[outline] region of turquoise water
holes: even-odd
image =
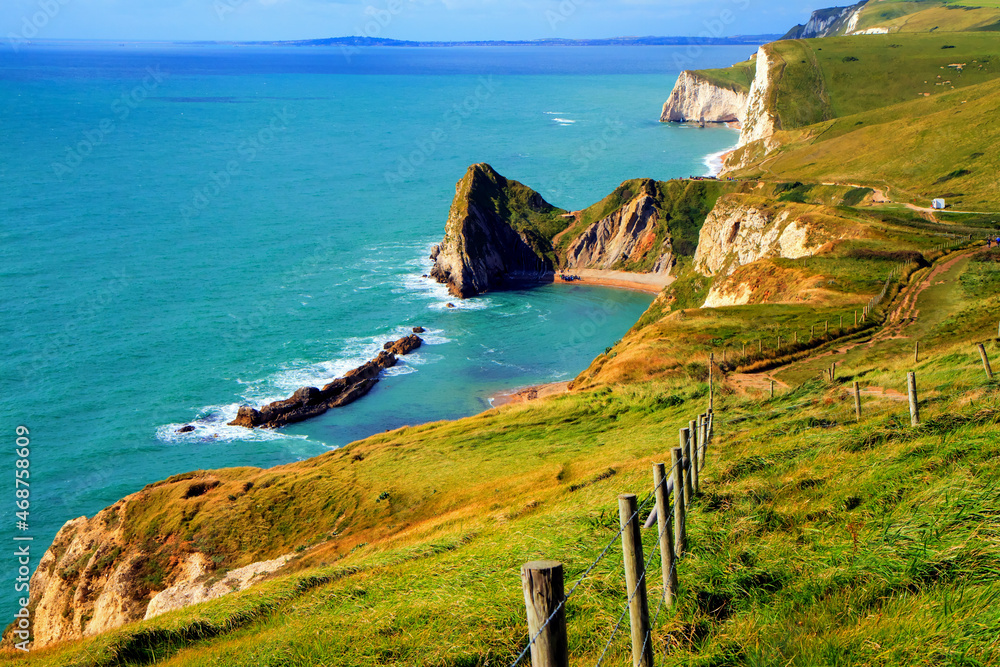
[[[182,471],[233,466],[270,466],[309,457],[388,428],[479,413],[495,392],[572,377],[626,332],[650,303],[648,294],[565,285],[491,295],[448,309],[445,289],[426,279],[430,247],[441,239],[455,184],[471,163],[482,162],[537,189],[554,204],[571,209],[591,204],[629,177],[667,178],[705,173],[704,157],[734,144],[735,131],[664,126],[656,121],[676,76],[673,47],[597,49],[372,49],[345,58],[338,51],[29,49],[0,56],[0,338],[4,345],[0,401],[11,452],[18,423],[32,429],[31,503],[32,567],[65,520],[91,514],[148,483]],[[224,426],[240,404],[274,401],[302,386],[321,384],[372,357],[382,344],[418,325],[428,328],[427,345],[399,366],[363,401],[277,433],[259,433]],[[718,66],[744,59],[749,48],[708,48],[692,66]],[[14,534],[13,479],[3,509],[7,539]],[[192,434],[179,436],[175,429],[195,419],[207,420]],[[0,602],[10,607],[15,594],[5,592]]]

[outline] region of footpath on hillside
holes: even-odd
[[[726,378],[743,392],[768,392],[773,380],[776,388],[785,389],[821,374],[835,362],[840,365],[874,353],[883,355],[912,354],[912,342],[919,340],[920,336],[952,313],[962,301],[959,279],[971,257],[980,248],[972,248],[954,253],[940,260],[909,283],[897,297],[883,324],[871,337],[838,345],[835,341],[826,349],[814,355],[778,368],[754,373],[731,374]],[[906,396],[896,390],[879,387],[867,387],[862,393],[884,397],[894,400],[906,400]]]

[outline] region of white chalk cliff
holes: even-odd
[[[701,77],[696,72],[684,71],[679,77],[663,109],[661,122],[704,122],[708,123],[743,122],[747,104],[747,92],[720,86]]]
[[[694,262],[694,269],[706,276],[731,275],[738,267],[766,258],[797,259],[813,255],[822,245],[831,240],[830,235],[793,214],[789,209],[776,212],[758,204],[756,198],[739,195],[726,195],[720,198],[715,208],[708,216],[701,230]]]

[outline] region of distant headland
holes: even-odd
[[[591,39],[562,39],[554,38],[531,40],[446,41],[411,41],[362,36],[355,36],[287,41],[225,42],[186,42],[190,44],[221,44],[263,46],[306,46],[321,47],[325,46],[360,47],[473,47],[542,46],[560,47],[577,46],[687,46],[691,45],[712,46],[741,45],[758,45],[774,41],[780,38],[780,34],[756,35],[721,37],[678,36],[666,37],[649,36],[643,37],[622,37]]]

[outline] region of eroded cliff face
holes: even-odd
[[[592,225],[573,241],[567,250],[566,265],[568,269],[601,269],[605,270],[624,269],[630,263],[639,263],[653,251],[657,256],[651,273],[668,275],[675,263],[670,234],[662,234],[662,240],[658,241],[660,216],[652,196],[642,193],[615,212]]]
[[[178,569],[178,574],[173,585],[152,597],[145,611],[144,619],[148,620],[165,613],[218,598],[230,593],[243,590],[264,579],[284,567],[293,556],[290,554],[268,561],[259,562],[230,571],[217,580],[210,578],[213,571],[206,556],[198,552],[194,552],[186,557]]]
[[[175,535],[138,537],[133,510],[157,502],[147,489],[127,497],[89,519],[82,517],[66,522],[42,558],[30,582],[33,625],[32,648],[37,649],[54,643],[92,636],[144,619],[246,588],[278,570],[290,559],[290,555],[229,571],[223,577],[213,577],[216,566],[208,556]],[[187,475],[174,484],[162,483],[160,489],[186,499],[186,512],[197,513],[203,499],[218,502],[219,497],[234,497],[232,485],[247,488],[242,482],[221,479],[210,473]]]
[[[695,269],[704,275],[731,274],[739,267],[767,257],[794,259],[810,256],[820,247],[831,239],[819,229],[814,229],[787,210],[776,211],[760,205],[755,197],[729,195],[721,197],[702,228],[694,262]]]
[[[769,48],[765,45],[759,48],[756,60],[757,64],[755,76],[747,100],[747,108],[738,146],[744,146],[752,142],[770,138],[778,128],[778,122],[774,110],[774,87],[777,75],[774,59]]]
[[[456,196],[450,211],[444,242],[436,247],[431,257],[435,262],[430,275],[448,287],[451,294],[459,298],[467,298],[522,282],[539,282],[554,273],[550,242],[528,226],[515,227],[512,221],[538,217],[552,217],[564,213],[549,204],[539,195],[519,183],[507,180],[486,164],[478,164],[471,167],[456,188]]]
[[[819,254],[831,248],[838,240],[863,238],[871,234],[858,223],[835,215],[820,205],[784,204],[752,195],[731,194],[721,197],[702,228],[694,262],[694,269],[703,275],[716,277],[704,307],[748,304],[759,298],[758,288],[768,282],[754,279],[754,272],[741,271],[742,267],[767,259],[799,259]]]
[[[704,122],[708,123],[743,122],[747,106],[747,92],[722,87],[700,77],[695,72],[683,71],[680,76],[663,108],[661,122]]]
[[[864,8],[868,4],[868,0],[864,0],[854,6],[827,8],[814,11],[806,24],[797,26],[786,34],[782,39],[802,39],[819,38],[842,34],[853,34],[856,28]]]

